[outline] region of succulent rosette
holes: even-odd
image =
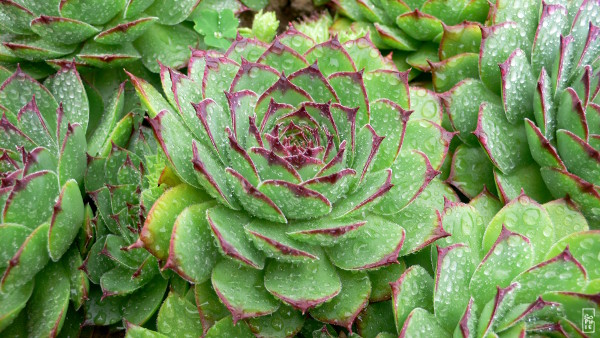
[[[334,8],[342,15],[333,22],[331,29],[342,36],[347,35],[349,31],[371,31],[370,37],[380,49],[393,51],[394,61],[403,69],[412,68],[411,78],[422,72],[429,72],[433,68],[454,68],[457,63],[477,70],[477,54],[481,37],[479,25],[486,20],[489,9],[488,1],[474,0],[445,1],[441,0],[417,1],[346,0],[334,0]],[[463,44],[455,44],[465,51],[457,53],[453,49],[450,56],[440,45],[447,44],[449,39],[462,40]]]
[[[0,61],[13,63],[25,61],[60,63],[75,57],[79,65],[104,68],[113,67],[122,67],[140,60],[151,71],[158,72],[157,59],[164,64],[178,68],[184,67],[190,56],[189,47],[198,47],[202,40],[186,21],[193,21],[205,10],[230,10],[237,13],[248,8],[236,0],[223,1],[177,0],[116,0],[112,1],[96,0],[69,0],[65,1],[53,0],[1,0],[0,5],[0,30],[6,33],[1,35]],[[251,1],[253,7],[260,6],[260,1]]]
[[[483,36],[479,56],[479,76],[450,76],[433,71],[433,82],[442,81],[445,88],[453,87],[442,95],[453,126],[464,143],[455,151],[450,181],[468,196],[475,196],[485,185],[496,184],[500,197],[505,201],[515,198],[523,187],[527,194],[539,201],[568,196],[579,206],[592,225],[598,224],[600,208],[599,180],[600,157],[598,139],[600,122],[598,122],[598,32],[600,5],[598,1],[543,2],[539,1],[514,2],[498,0],[489,13],[492,26],[483,28]],[[485,175],[469,176],[475,166]]]
[[[392,305],[397,332],[402,337],[480,337],[493,336],[502,337],[548,335],[575,337],[587,336],[581,320],[581,308],[588,308],[598,310],[600,306],[598,282],[600,277],[598,257],[600,250],[600,232],[589,229],[586,219],[569,200],[561,199],[541,205],[523,194],[504,206],[489,191],[485,190],[468,204],[447,201],[439,219],[443,227],[451,236],[438,240],[432,251],[434,275],[430,275],[427,265],[415,265],[408,268],[399,279],[392,283]]]
[[[270,336],[273,329],[289,337],[315,321],[337,325],[351,330],[355,319],[368,303],[386,300],[392,295],[387,280],[404,269],[398,257],[417,251],[446,234],[436,221],[435,205],[443,203],[443,195],[456,200],[454,193],[435,177],[445,158],[452,135],[441,127],[441,108],[430,95],[409,95],[406,72],[400,72],[364,37],[343,44],[334,38],[319,44],[291,27],[269,44],[239,36],[226,53],[193,51],[187,76],[163,65],[160,76],[166,99],[147,82],[132,75],[131,79],[149,116],[148,121],[171,167],[181,182],[163,193],[148,212],[136,247],[143,247],[157,258],[163,270],[170,269],[202,290],[210,290],[232,315],[208,318],[196,291],[202,333],[217,337],[238,332]],[[199,328],[168,325],[157,331],[174,336]],[[284,322],[277,329],[267,325],[272,319]],[[173,311],[172,306],[162,305],[159,315]],[[169,304],[179,303],[182,310],[187,306],[175,297]],[[310,312],[310,320],[300,314]]]
[[[55,336],[69,320],[77,317],[76,310],[81,307],[87,296],[89,288],[88,280],[79,268],[82,262],[81,251],[86,242],[81,229],[89,214],[86,210],[80,188],[86,166],[86,133],[89,117],[89,106],[84,86],[73,64],[69,64],[47,79],[43,85],[24,73],[18,68],[13,74],[0,67],[0,108],[2,115],[0,122],[0,210],[0,269],[2,273],[0,284],[0,331],[3,336]]]

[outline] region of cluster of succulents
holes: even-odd
[[[394,61],[402,70],[411,68],[411,79],[423,72],[431,72],[432,68],[443,67],[449,63],[463,63],[476,66],[476,55],[472,54],[478,51],[481,38],[479,26],[484,23],[488,15],[489,1],[481,0],[438,1],[392,1],[370,0],[335,0],[331,2],[340,15],[331,22],[330,30],[341,36],[369,33],[370,37],[379,49],[392,52]],[[443,45],[453,44],[447,40],[461,39],[461,45],[455,44],[453,48],[439,48]]]
[[[598,139],[600,131],[598,96],[598,26],[600,22],[600,4],[596,1],[541,2],[527,1],[493,6],[490,15],[491,26],[482,28],[483,36],[479,54],[478,71],[473,74],[466,65],[458,65],[450,72],[433,70],[433,82],[442,80],[442,98],[453,126],[463,144],[455,150],[450,181],[469,197],[477,194],[484,184],[497,186],[499,197],[506,202],[515,198],[522,189],[537,200],[542,202],[567,196],[580,207],[591,223],[597,224],[600,217],[599,170],[600,156]],[[469,175],[475,163],[487,169],[477,176]],[[461,73],[467,76],[448,76]]]
[[[140,60],[150,71],[159,72],[158,61],[171,67],[182,68],[190,56],[190,48],[202,48],[206,47],[203,37],[195,32],[190,23],[208,16],[218,16],[221,12],[234,14],[243,11],[249,7],[257,10],[265,6],[264,1],[246,0],[247,7],[237,0],[222,1],[206,0],[116,0],[112,1],[96,0],[2,0],[0,4],[0,61],[12,63],[23,62],[47,62],[56,65],[75,58],[78,65],[105,68],[122,67]],[[212,36],[204,36],[210,40],[222,32],[211,31]]]
[[[600,312],[600,26],[599,0],[540,1],[333,0],[328,11],[295,22],[277,35],[279,20],[273,13],[258,11],[251,26],[238,28],[240,11],[265,8],[266,0],[197,1],[0,0],[0,256],[0,337],[76,337],[103,334],[132,337],[526,337],[594,337],[582,318],[582,308]]]

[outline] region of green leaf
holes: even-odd
[[[404,230],[399,225],[385,219],[374,216],[368,216],[364,219],[368,222],[359,228],[356,232],[355,236],[343,239],[339,243],[325,249],[334,265],[345,270],[360,270],[379,267],[390,264],[398,263],[398,254],[404,241],[405,235]]]
[[[110,68],[121,67],[140,59],[140,53],[135,49],[131,43],[126,43],[119,45],[107,45],[98,43],[92,40],[88,40],[77,55],[77,58],[94,67],[103,68]]]
[[[304,312],[309,309],[327,301],[336,296],[341,290],[341,282],[333,266],[325,259],[302,263],[287,263],[275,261],[270,261],[266,268],[264,284],[267,290],[273,295],[288,304]]]
[[[145,11],[146,14],[159,18],[159,22],[164,25],[172,26],[180,23],[190,16],[193,10],[198,6],[199,0],[164,0],[162,1],[154,1]]]
[[[440,60],[444,60],[456,55],[464,53],[479,53],[481,40],[482,36],[480,26],[474,23],[466,22],[453,26],[443,26],[444,30],[439,49]]]
[[[151,281],[135,292],[129,295],[127,301],[123,306],[123,318],[128,322],[137,325],[142,325],[148,322],[161,305],[164,297],[165,291],[169,282],[160,275],[156,275]]]
[[[46,40],[58,44],[64,44],[66,45],[80,43],[90,38],[99,32],[99,29],[85,22],[75,20],[67,18],[57,17],[52,17],[43,15],[31,21],[31,29],[32,31]]]
[[[199,44],[199,38],[197,33],[184,25],[166,26],[155,24],[146,30],[146,32],[134,42],[134,46],[137,48],[141,55],[144,66],[154,73],[158,73],[160,70],[157,60],[166,66],[173,68],[180,68],[186,66],[191,54],[190,48],[196,48]]]
[[[194,296],[198,311],[204,323],[203,327],[206,331],[209,325],[213,324],[217,321],[230,315],[230,313],[220,300],[212,287],[212,283],[210,280],[200,284],[195,284],[194,289]]]
[[[229,257],[256,269],[263,269],[265,261],[265,257],[264,253],[257,249],[248,237],[244,229],[247,224],[252,220],[246,213],[233,211],[223,206],[217,206],[208,210],[206,214],[214,237],[217,242],[220,252]]]
[[[380,201],[385,194],[392,187],[391,183],[392,171],[389,169],[365,175],[364,180],[360,184],[350,195],[336,203],[335,208],[330,216],[334,218],[353,217],[369,210]]]
[[[396,50],[407,51],[414,51],[418,50],[419,46],[419,42],[403,31],[403,30],[393,26],[389,26],[379,23],[375,22],[374,26],[382,41],[388,46]]]
[[[543,69],[547,70],[551,70],[560,47],[560,39],[557,39],[557,32],[564,32],[569,25],[567,9],[563,6],[559,4],[550,4],[544,3],[538,24],[536,21],[537,28],[536,35],[533,46],[531,59],[533,74],[539,74]]]
[[[135,20],[117,24],[117,25],[108,27],[94,37],[94,40],[99,43],[112,45],[116,45],[135,41],[139,37],[152,25],[159,19],[155,17],[143,17]]]
[[[91,281],[96,284],[100,284],[100,279],[102,275],[110,270],[115,267],[115,263],[108,257],[102,254],[101,254],[107,241],[107,236],[103,237],[98,235],[96,239],[89,251],[87,256],[82,267]]]
[[[20,246],[24,242],[31,232],[29,228],[19,224],[9,223],[2,223],[0,226],[0,269],[5,269],[8,265],[9,260],[16,254]]]
[[[105,2],[100,0],[94,0],[85,2],[77,0],[66,0],[61,2],[60,7],[60,12],[61,16],[78,20],[94,25],[100,25],[105,23],[117,15],[120,11],[124,9],[126,0],[118,0],[109,2]]]
[[[315,102],[322,103],[326,103],[330,101],[334,102],[338,102],[337,95],[321,71],[317,63],[313,63],[313,64],[305,68],[299,70],[291,74],[289,77],[290,82],[299,87],[305,89]]]
[[[407,55],[405,60],[407,64],[416,69],[423,72],[428,72],[432,69],[430,63],[439,62],[439,57],[438,48],[437,44],[431,43],[425,43],[420,46],[419,50],[412,52]]]
[[[426,155],[429,160],[432,167],[437,170],[441,167],[448,152],[450,142],[454,134],[448,132],[439,125],[427,120],[412,120],[407,123],[405,136],[402,144],[402,148],[404,151],[412,149],[420,151]]]
[[[67,183],[68,180],[72,179],[77,182],[83,182],[83,178],[86,166],[86,149],[85,130],[80,124],[69,124],[66,128],[62,145],[58,160],[58,166],[59,184],[63,185]]]
[[[382,217],[399,225],[406,231],[405,239],[400,254],[405,255],[419,250],[436,240],[449,235],[442,228],[438,219],[437,210],[442,210],[444,205],[444,197],[451,201],[457,201],[458,198],[451,188],[443,183],[439,179],[434,179],[417,198],[400,212],[396,214],[382,216]]]
[[[231,10],[226,9],[220,12],[213,10],[201,10],[194,21],[195,23],[194,29],[200,34],[204,35],[204,42],[210,46],[225,50],[229,47],[231,43],[229,40],[235,38],[237,29],[239,22]]]
[[[332,219],[328,217],[324,217],[315,220],[296,222],[290,227],[286,228],[286,233],[291,239],[307,243],[312,245],[327,246],[331,246],[338,243],[343,239],[347,237],[352,237],[357,235],[357,230],[367,222],[363,220],[354,219],[350,218]]]
[[[415,308],[420,308],[432,311],[433,307],[434,282],[430,275],[419,265],[415,265],[408,268],[399,279],[391,283],[392,295],[393,312],[397,330],[400,331],[404,325],[411,311]]]
[[[34,19],[34,15],[30,10],[19,3],[11,1],[5,1],[0,4],[0,18],[2,19],[3,27],[7,29],[10,32],[17,34],[30,34],[31,32],[30,22]]]
[[[49,131],[56,131],[57,121],[57,112],[58,104],[50,91],[24,72],[18,67],[11,77],[4,82],[0,88],[0,101],[5,108],[16,117],[21,108],[31,101],[33,96],[35,96],[35,102],[44,120]]]
[[[270,314],[274,312],[278,309],[280,304],[278,300],[271,296],[265,288],[264,271],[250,268],[230,260],[222,260],[213,269],[211,278],[213,287],[218,296],[231,313],[235,323],[242,319],[257,317]]]
[[[322,322],[328,323],[345,327],[350,329],[354,321],[361,311],[368,305],[368,301],[371,290],[371,284],[367,274],[363,272],[356,272],[338,271],[342,285],[340,293],[328,302],[316,308],[310,310],[310,315],[314,318]]]
[[[16,289],[9,293],[4,293],[0,294],[0,332],[1,332],[13,323],[17,317],[25,307],[34,289],[34,282],[30,280],[30,282]]]
[[[130,269],[125,267],[119,266],[105,273],[100,279],[100,283],[103,293],[103,297],[128,295],[141,288],[149,282],[154,276],[158,274],[158,263],[154,256],[149,255],[141,264],[137,269]]]
[[[273,68],[282,73],[291,74],[308,66],[309,64],[304,57],[293,49],[282,43],[277,40],[275,40],[264,53],[258,58],[257,62],[263,64],[268,65]],[[276,100],[278,102],[282,101]]]
[[[140,239],[148,250],[159,259],[166,260],[169,254],[169,244],[174,224],[179,213],[189,206],[197,203],[201,203],[209,199],[207,195],[203,192],[185,184],[181,184],[166,191],[155,203],[150,210],[148,214],[140,235]]]
[[[171,291],[163,303],[159,311],[157,319],[157,328],[160,333],[173,337],[196,337],[203,329],[202,322],[195,305],[191,303],[186,299]]]
[[[232,337],[241,338],[253,338],[255,337],[252,333],[246,322],[241,322],[234,324],[231,316],[219,320],[214,326],[209,329],[205,337],[208,338]]]
[[[218,258],[218,252],[214,245],[209,225],[206,216],[206,211],[215,204],[208,202],[187,207],[178,215],[174,223],[170,240],[169,257],[163,268],[171,268],[187,280],[196,283],[201,283],[209,279],[211,272]]]
[[[372,115],[371,126],[376,130],[378,135],[385,137],[381,142],[377,151],[377,155],[374,160],[371,170],[378,171],[390,167],[396,158],[400,150],[408,117],[410,113],[392,101],[387,99],[379,99],[370,103],[370,110]]]
[[[433,303],[435,316],[440,324],[446,331],[451,332],[459,323],[470,298],[469,291],[469,283],[474,266],[471,258],[473,254],[472,249],[463,244],[455,244],[445,248],[437,247],[437,254],[438,256]],[[406,321],[411,321],[408,317]]]
[[[78,233],[79,229],[83,223],[84,217],[84,206],[79,187],[76,181],[71,179],[66,182],[61,191],[55,204],[49,229],[48,248],[49,254],[53,261],[58,261],[62,255],[66,252]]]
[[[555,257],[565,250],[567,246],[574,258],[582,264],[586,271],[589,279],[592,280],[600,278],[600,266],[598,262],[600,258],[594,254],[598,251],[596,249],[600,240],[600,233],[596,230],[574,233],[561,239],[552,246],[546,254],[546,260]]]
[[[530,240],[534,250],[534,254],[533,263],[538,263],[544,258],[546,250],[554,241],[555,236],[552,222],[546,210],[539,204],[527,196],[523,194],[510,202],[501,210],[496,215],[490,222],[485,232],[483,239],[483,253],[487,253],[493,246],[496,240],[501,233],[504,225],[509,230],[525,236]]]
[[[336,72],[351,72],[356,71],[354,63],[347,52],[336,38],[334,38],[313,47],[304,54],[308,63],[312,64],[317,62],[321,71],[327,77]]]
[[[227,168],[226,170],[228,182],[230,185],[233,192],[240,203],[249,214],[274,222],[286,223],[287,219],[279,207],[268,197],[251,184],[245,177],[231,168]]]
[[[79,309],[87,299],[90,287],[89,280],[84,272],[80,268],[83,264],[81,255],[78,249],[74,246],[72,246],[63,257],[62,261],[65,269],[69,276],[70,280],[70,297],[75,310]]]
[[[391,301],[385,301],[383,302],[371,303],[360,314],[357,319],[356,327],[359,334],[364,337],[374,337],[382,332],[394,332],[395,328],[393,322],[393,313],[389,310],[392,306]]]
[[[43,61],[64,56],[73,52],[76,50],[76,45],[68,45],[56,44],[37,36],[19,36],[3,44],[16,57],[30,61]]]
[[[126,338],[168,338],[169,336],[141,327],[136,325],[131,324],[127,326],[127,331],[125,335]]]
[[[443,32],[442,21],[434,16],[416,10],[411,12],[400,15],[396,18],[396,23],[400,28],[414,39],[422,41],[433,41],[436,39],[440,39]]]
[[[298,241],[289,237],[286,232],[290,230],[288,226],[280,223],[274,223],[258,219],[252,221],[244,227],[248,236],[257,248],[268,256],[281,261],[292,262],[301,262],[309,260],[319,259],[317,254],[321,252],[317,248],[304,242]]]
[[[48,233],[49,223],[44,223],[35,229],[25,240],[21,245],[19,249],[11,259],[9,264],[3,275],[0,286],[2,293],[9,293],[33,279],[36,274],[41,271],[50,259],[49,258],[47,249]]]
[[[442,124],[443,114],[442,103],[438,95],[432,91],[418,87],[410,87],[410,108],[413,112],[410,116],[409,120],[424,119],[440,125]]]
[[[553,167],[561,169],[564,169],[565,167],[556,150],[550,143],[539,128],[531,120],[527,119],[525,121],[525,128],[530,150],[533,159],[542,167]]]
[[[473,198],[483,191],[484,187],[495,188],[493,165],[484,150],[480,147],[475,147],[464,144],[457,147],[452,157],[451,170],[447,181],[468,197]]]
[[[501,90],[501,71],[498,65],[503,62],[518,48],[524,51],[529,55],[531,43],[528,37],[521,34],[521,26],[514,22],[503,22],[503,23],[483,29],[483,36],[480,57],[479,71],[482,82],[493,92],[498,94]]]
[[[459,244],[464,244],[468,245],[472,259],[471,262],[476,265],[480,261],[482,256],[481,251],[481,244],[486,224],[476,208],[472,206],[458,202],[446,202],[441,216],[441,220],[444,230],[452,235],[441,239],[436,242],[438,248],[444,248]],[[436,254],[436,252],[431,253]]]
[[[399,264],[393,264],[376,269],[367,271],[371,284],[371,289],[370,302],[380,302],[386,300],[391,299],[392,295],[391,283],[397,280],[403,274],[406,269],[406,264],[401,260]]]
[[[552,197],[545,184],[541,176],[539,166],[534,163],[516,169],[513,173],[506,175],[495,168],[494,172],[496,183],[501,200],[507,203],[520,195],[522,191],[535,200],[541,202],[541,203],[549,201]]]
[[[340,103],[344,106],[353,108],[358,107],[358,112],[356,116],[356,124],[359,128],[369,122],[369,111],[366,94],[366,89],[364,85],[362,72],[349,73],[333,73],[328,79],[331,85],[339,97]]]
[[[504,226],[496,241],[490,250],[485,256],[473,274],[470,284],[470,292],[473,297],[478,308],[481,308],[491,300],[495,292],[497,287],[504,288],[510,285],[511,281],[519,274],[530,267],[534,258],[534,250],[532,244],[528,238],[517,233],[512,232]]]
[[[125,85],[123,84],[119,86],[119,87],[110,98],[109,102],[101,115],[100,122],[93,132],[92,136],[89,138],[88,147],[88,153],[93,156],[95,156],[103,150],[107,150],[109,144],[111,133],[119,122],[118,120],[122,117],[125,98]]]
[[[303,326],[305,319],[301,312],[282,304],[277,311],[269,315],[251,318],[249,318],[246,322],[254,334],[264,337],[292,337],[299,333]]]
[[[151,5],[152,5],[155,0],[132,0],[128,1],[125,9],[123,15],[124,18],[131,18],[135,17],[140,14],[144,11]]]
[[[579,208],[590,222],[596,222],[600,221],[600,193],[593,189],[589,189],[589,183],[574,175],[569,173],[565,170],[545,167],[541,169],[542,176],[552,194],[556,198],[560,198],[564,197],[568,194],[572,200]]]
[[[434,315],[433,315],[426,310],[421,308],[415,308],[408,316],[402,328],[400,336],[405,337],[442,337],[450,335],[444,328]]]
[[[28,331],[30,336],[56,336],[60,331],[65,319],[70,297],[70,287],[69,276],[65,271],[61,263],[51,263],[43,270],[36,277],[35,287],[28,308]]]
[[[495,5],[495,11],[492,19],[495,24],[506,22],[515,22],[519,24],[520,29],[524,31],[524,36],[528,38],[532,41],[536,32],[536,28],[538,28],[538,17],[540,10],[540,3],[535,0],[529,0],[525,1],[521,0],[500,0]],[[556,23],[552,22],[553,26]],[[560,32],[560,29],[556,31]]]
[[[585,218],[573,203],[566,199],[559,199],[544,204],[543,206],[550,216],[553,223],[556,240],[561,240],[565,237],[573,234],[577,232],[585,231],[589,230],[588,222]]]
[[[522,50],[516,49],[508,58],[505,62],[499,64],[502,80],[502,95],[506,116],[509,122],[514,124],[519,123],[524,118],[533,118],[531,108],[533,100],[535,85],[535,80],[529,63],[528,58]]]
[[[558,130],[556,134],[557,138],[557,148],[561,157],[569,171],[587,181],[597,185],[600,185],[600,151],[597,150],[591,147],[587,142],[568,130]]]
[[[302,55],[308,51],[315,43],[313,39],[299,31],[295,30],[286,30],[277,37],[279,42],[297,52],[297,53]]]
[[[437,92],[443,92],[450,89],[462,80],[468,78],[477,79],[479,78],[478,67],[478,53],[463,53],[448,58],[437,63],[431,62],[432,82]]]
[[[582,288],[585,284],[587,279],[585,270],[577,260],[573,257],[567,247],[562,253],[525,271],[513,280],[524,286],[516,291],[515,300],[515,304],[532,302],[541,294],[552,291],[559,291],[576,292]]]
[[[268,180],[263,182],[257,187],[259,191],[271,199],[279,208],[286,217],[290,219],[307,219],[314,218],[325,215],[331,212],[331,202],[324,196],[317,192],[299,185],[280,180]]]
[[[523,124],[512,125],[507,119],[501,107],[495,104],[483,103],[480,107],[477,128],[474,132],[490,158],[494,165],[500,169],[503,173],[508,174],[514,171],[520,165],[528,163],[531,159],[524,126]]]
[[[107,297],[102,299],[103,295],[99,287],[92,287],[89,294],[89,299],[84,303],[85,317],[84,325],[97,325],[102,326],[114,324],[122,321],[122,309],[126,299],[122,297]]]
[[[441,96],[453,126],[459,133],[458,135],[462,141],[471,145],[477,145],[477,140],[476,136],[472,134],[475,130],[477,126],[477,117],[479,113],[479,109],[482,102],[486,102],[500,104],[500,98],[487,89],[481,81],[471,79],[467,79],[460,82],[449,91],[445,93]]]

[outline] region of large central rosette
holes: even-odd
[[[416,212],[405,214],[401,213],[433,180],[444,160],[452,134],[440,127],[441,113],[439,102],[425,90],[410,98],[406,72],[398,72],[390,58],[384,58],[366,37],[342,44],[335,38],[320,44],[291,28],[269,45],[253,40],[238,37],[226,54],[194,50],[187,75],[162,66],[161,79],[166,100],[149,84],[133,76],[132,81],[148,111],[150,125],[172,168],[183,183],[165,192],[150,210],[138,242],[170,268],[192,283],[202,283],[211,277],[214,290],[236,320],[272,314],[284,302],[304,312],[339,295],[337,302],[349,302],[350,311],[320,307],[312,315],[322,321],[350,327],[358,314],[368,303],[372,285],[365,272],[351,273],[343,270],[368,270],[397,264],[399,255],[413,252],[445,234],[436,221]],[[441,200],[443,194],[451,195],[437,179],[432,195]],[[401,218],[415,218],[418,228],[403,229]]]

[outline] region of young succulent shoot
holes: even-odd
[[[20,1],[6,0],[0,2],[0,15],[3,30],[10,34],[0,35],[1,42],[0,57],[9,62],[47,62],[58,65],[75,58],[78,65],[105,68],[120,68],[141,61],[150,71],[159,72],[157,60],[166,65],[176,68],[184,67],[190,56],[190,47],[195,48],[202,44],[200,37],[184,21],[195,21],[204,16],[203,11],[217,8],[238,13],[247,9],[243,4],[236,0],[229,0],[218,4],[213,1],[187,0],[156,0],[133,1],[120,0],[110,1],[98,0],[82,1],[76,0]]]
[[[291,27],[270,44],[239,36],[225,53],[194,51],[186,74],[162,66],[161,80],[165,97],[142,78],[130,77],[148,114],[147,121],[180,183],[165,191],[149,210],[135,246],[146,248],[158,261],[163,272],[172,271],[194,285],[199,314],[190,319],[201,326],[157,328],[159,332],[180,335],[202,331],[207,337],[269,335],[293,336],[306,327],[311,333],[328,323],[348,331],[363,330],[353,322],[370,303],[381,303],[391,298],[390,281],[397,279],[404,270],[401,256],[416,252],[447,233],[440,227],[435,210],[443,207],[444,196],[454,202],[459,198],[437,177],[453,134],[441,128],[441,106],[432,105],[437,111],[428,115],[422,112],[433,97],[410,95],[406,72],[399,72],[391,60],[384,58],[365,36],[342,44],[335,37],[317,45],[311,38]],[[205,306],[216,299],[226,307],[228,315],[213,316]],[[173,311],[172,303],[183,311],[188,304],[177,299],[178,295],[158,313]],[[277,320],[283,324],[273,329],[268,323]]]
[[[254,19],[252,25],[252,33],[258,40],[269,43],[273,40],[276,35],[280,23],[276,16],[275,12],[264,12],[264,14],[262,10],[255,14]]]
[[[533,198],[542,202],[555,198],[569,197],[585,214],[592,227],[597,227],[600,220],[600,110],[598,57],[600,53],[597,47],[600,21],[600,2],[591,0],[554,3],[533,0],[513,3],[499,1],[493,6],[490,16],[491,26],[482,28],[483,37],[479,54],[478,74],[461,76],[455,74],[472,74],[461,66],[450,72],[443,67],[434,67],[432,73],[434,86],[443,92],[442,97],[453,126],[463,143],[454,154],[452,170],[449,181],[471,198],[480,191],[483,185],[494,181],[500,197],[507,202],[518,196],[522,187]],[[479,167],[488,174],[469,177],[473,166],[458,163],[482,163]]]
[[[90,109],[85,89],[74,63],[68,63],[42,84],[27,75],[19,68],[10,76],[5,68],[0,68],[3,80],[0,86],[0,198],[0,269],[2,276],[0,280],[0,335],[9,337],[24,336],[57,336],[67,321],[64,317],[73,317],[88,297],[89,283],[83,272],[79,268],[83,262],[80,248],[84,247],[85,232],[89,226],[90,208],[86,207],[80,190],[86,166],[86,134]]]
[[[166,188],[165,182],[170,182],[169,170],[166,166],[166,161],[152,135],[152,131],[140,124],[142,118],[136,118],[132,130],[127,135],[127,150],[112,142],[108,152],[88,158],[88,167],[85,178],[85,189],[92,199],[97,209],[96,219],[97,227],[101,229],[82,266],[92,284],[89,300],[85,305],[85,315],[84,326],[114,326],[123,328],[127,325],[145,325],[158,310],[163,302],[165,293],[172,279],[166,274],[161,274],[157,260],[145,250],[135,247],[135,243],[150,207]]]

